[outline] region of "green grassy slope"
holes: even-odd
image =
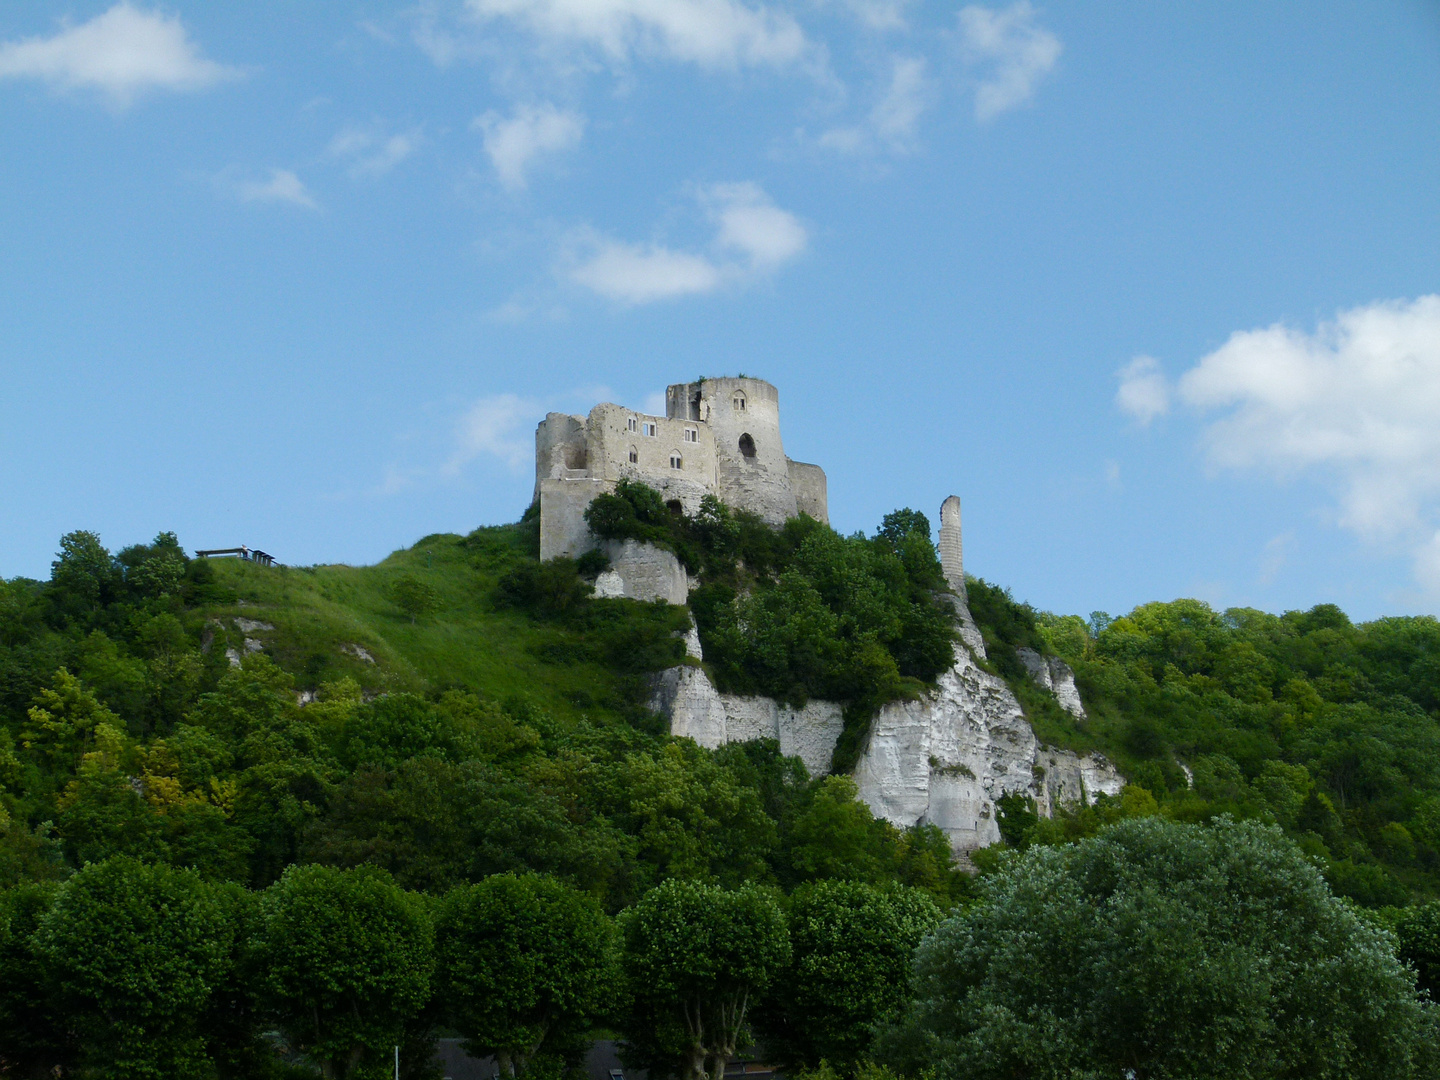
[[[369,694],[391,691],[429,692],[461,686],[497,701],[525,700],[561,720],[586,715],[596,719],[633,712],[637,696],[635,664],[615,663],[615,653],[625,654],[635,633],[652,635],[656,625],[683,626],[684,618],[625,601],[600,601],[585,620],[537,618],[533,611],[508,610],[496,604],[495,589],[503,574],[529,558],[530,537],[522,524],[478,529],[468,537],[435,533],[371,566],[325,565],[300,568],[268,567],[232,559],[212,559],[216,581],[206,591],[217,599],[187,612],[191,625],[206,624],[214,636],[210,649],[243,651],[246,636],[261,643],[265,654],[296,677],[297,688],[311,689],[348,675]],[[392,590],[406,576],[422,582],[439,594],[438,609],[413,621],[398,608]],[[240,631],[236,619],[269,623],[274,630]],[[373,664],[357,655],[357,646],[374,659]]]

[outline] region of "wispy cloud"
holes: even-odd
[[[1144,425],[1149,425],[1154,419],[1167,413],[1170,407],[1170,389],[1157,360],[1148,356],[1138,356],[1117,372],[1120,384],[1116,397],[1118,407]]]
[[[586,119],[578,113],[559,109],[549,104],[519,106],[511,116],[505,117],[492,110],[477,118],[472,126],[483,132],[484,147],[503,187],[513,191],[527,187],[527,172],[538,157],[572,149],[581,142]]]
[[[527,428],[544,410],[540,403],[508,393],[480,398],[465,411],[456,424],[453,453],[441,471],[443,475],[455,476],[469,463],[486,456],[497,458],[512,472],[520,473],[534,461],[534,443]]]
[[[241,71],[204,58],[177,16],[138,9],[126,1],[85,22],[67,26],[50,37],[33,37],[0,44],[0,78],[36,78],[61,88],[99,91],[117,108],[127,108],[139,95],[156,89],[177,92],[200,90],[242,75]]]
[[[1296,546],[1296,537],[1294,531],[1288,531],[1274,537],[1266,543],[1261,557],[1258,583],[1263,586],[1269,586],[1288,562]]]
[[[975,102],[975,116],[984,123],[1031,100],[1037,82],[1054,67],[1062,51],[1062,43],[1056,35],[1038,24],[1033,6],[1024,0],[1003,9],[993,9],[974,5],[963,8],[958,14],[962,54],[979,74]]]
[[[906,56],[893,56],[890,62],[889,76],[883,92],[861,124],[831,129],[819,137],[819,144],[823,147],[844,152],[855,152],[883,147],[893,152],[902,152],[913,149],[917,139],[919,121],[929,102],[931,91],[927,62],[924,57]]]
[[[320,208],[303,182],[293,171],[282,169],[272,169],[267,180],[242,180],[231,182],[230,186],[236,197],[245,202],[285,203],[313,210]]]
[[[796,216],[774,205],[762,189],[752,183],[714,184],[699,191],[697,200],[716,230],[708,251],[681,251],[658,243],[636,244],[610,239],[588,230],[571,237],[568,278],[598,294],[626,304],[640,304],[712,292],[728,284],[740,284],[772,272],[801,253],[808,244],[808,232]]]
[[[787,13],[763,6],[751,7],[733,0],[467,0],[467,10],[480,22],[505,20],[552,44],[564,44],[594,48],[613,61],[626,61],[636,54],[662,57],[713,69],[760,65],[784,65],[802,58],[809,45],[798,23]]]
[[[907,24],[905,16],[907,10],[911,5],[911,0],[842,0],[842,6],[868,28],[872,30],[886,31],[904,29]]]
[[[352,125],[344,128],[331,140],[326,152],[330,157],[347,163],[347,170],[353,178],[372,177],[386,173],[413,154],[425,142],[420,128],[412,128],[406,131],[389,133],[382,127],[364,127]]]
[[[1379,302],[1350,310],[1309,332],[1282,325],[1238,332],[1179,379],[1178,399],[1198,411],[1221,413],[1205,428],[1204,445],[1209,462],[1216,468],[1265,471],[1279,476],[1308,471],[1329,479],[1339,492],[1339,523],[1367,541],[1398,545],[1412,556],[1416,579],[1431,595],[1440,597],[1440,363],[1440,295],[1410,300]]]

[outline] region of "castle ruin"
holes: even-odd
[[[925,822],[942,828],[956,851],[974,850],[1000,840],[996,803],[1005,793],[1026,793],[1045,817],[1062,804],[1089,803],[1098,793],[1119,794],[1125,780],[1105,758],[1049,748],[1039,742],[1006,681],[979,665],[987,658],[984,638],[969,612],[964,574],[960,499],[950,495],[941,507],[937,549],[958,624],[953,664],[925,694],[883,705],[873,719],[853,773],[859,797],[875,815],[903,828]],[[583,516],[592,499],[630,478],[656,489],[673,509],[696,514],[706,494],[777,526],[802,512],[828,524],[826,474],[817,466],[794,461],[783,453],[777,388],[762,380],[739,377],[710,379],[668,386],[664,418],[604,403],[582,416],[550,412],[536,430],[536,499],[540,507],[541,558],[575,557],[598,545]],[[649,707],[669,720],[670,732],[709,747],[761,738],[775,739],[784,755],[799,757],[814,776],[828,772],[845,723],[842,703],[812,699],[799,709],[769,698],[720,693],[697,662],[704,656],[693,624],[685,642],[689,659],[656,675]],[[609,567],[595,579],[595,596],[686,604],[691,583],[674,553],[632,540],[605,542]],[[1033,678],[1079,719],[1085,716],[1071,670],[1058,659],[1034,653],[1021,656]]]
[[[671,507],[695,515],[705,494],[713,495],[733,509],[753,512],[775,526],[803,512],[828,524],[826,475],[819,466],[795,461],[785,455],[780,432],[778,391],[771,383],[758,379],[735,376],[669,385],[664,418],[606,403],[596,405],[587,416],[551,413],[537,426],[535,498],[540,507],[541,559],[577,556],[596,545],[583,516],[594,497],[613,490],[621,479],[638,480],[658,491]]]

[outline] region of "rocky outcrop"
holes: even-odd
[[[956,851],[965,852],[1000,840],[995,804],[1004,794],[1021,793],[1034,799],[1038,813],[1048,817],[1063,805],[1090,804],[1098,794],[1118,795],[1126,782],[1109,761],[1097,753],[1084,756],[1040,744],[1006,682],[980,668],[963,642],[955,647],[955,665],[939,678],[936,689],[918,699],[887,704],[874,719],[855,773],[859,795],[873,813],[901,827],[930,822],[945,831]],[[777,739],[784,754],[799,756],[813,775],[826,774],[844,722],[840,704],[816,700],[797,710],[763,697],[742,697],[719,693],[699,666],[669,668],[658,677],[650,707],[670,719],[672,733],[711,748],[730,742],[765,737]]]
[[[1073,670],[1059,657],[1044,655],[1030,648],[1020,648],[1016,652],[1032,680],[1039,686],[1053,694],[1060,706],[1078,720],[1084,721],[1087,716],[1076,685]]]
[[[1039,813],[1049,817],[1062,805],[1092,802],[1098,794],[1118,795],[1126,782],[1107,759],[1098,754],[1081,755],[1040,745],[1007,683],[979,667],[962,631],[962,642],[955,646],[955,665],[939,678],[936,689],[917,701],[892,703],[881,709],[872,726],[855,773],[859,794],[875,814],[903,827],[930,822],[946,832],[955,850],[965,852],[1000,840],[995,804],[1001,796],[1018,792],[1034,799]],[[962,627],[973,624],[962,598],[954,601]]]
[[[813,776],[829,773],[833,750],[843,728],[842,707],[835,702],[813,701],[798,710],[766,697],[746,697],[718,693],[702,669],[695,666],[676,666],[659,674],[650,706],[655,711],[670,718],[672,735],[691,738],[701,745],[712,749],[729,742],[768,738],[778,740],[782,754],[799,757]]]
[[[610,560],[610,568],[598,575],[594,588],[596,597],[625,598],[646,601],[661,600],[681,606],[687,602],[689,587],[688,574],[673,552],[634,540],[606,541],[603,547]]]
[[[999,841],[996,800],[1014,792],[1034,799],[1038,813],[1051,817],[1061,806],[1092,802],[1098,794],[1119,795],[1126,780],[1101,754],[1081,755],[1041,745],[1007,683],[978,665],[986,658],[984,639],[966,604],[960,530],[960,501],[952,496],[942,508],[940,554],[959,631],[952,665],[925,696],[884,706],[873,720],[854,773],[860,797],[875,814],[903,828],[927,822],[942,828],[959,854]],[[669,668],[658,677],[650,707],[670,719],[671,731],[708,747],[760,737],[777,738],[783,753],[800,756],[813,774],[827,773],[844,722],[840,704],[813,700],[803,710],[792,709],[767,698],[744,698],[719,693],[699,666]],[[1055,695],[1062,707],[1081,720],[1086,716],[1070,667],[1057,659],[1025,649],[1020,655],[1033,679]],[[687,654],[700,660],[699,641],[686,636]]]

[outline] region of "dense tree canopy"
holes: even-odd
[[[235,960],[238,924],[234,910],[244,894],[206,885],[194,873],[120,857],[87,866],[61,886],[33,933],[33,949],[43,968],[51,1002],[75,1034],[81,1067],[102,1075],[150,1080],[206,1077],[211,1069],[202,1024],[212,994],[224,983]]]
[[[384,1069],[398,1041],[404,1075],[421,1080],[437,1024],[450,1024],[539,1077],[578,1059],[587,1022],[627,1030],[636,1059],[680,1076],[715,1067],[755,1030],[790,1063],[867,1076],[867,1031],[906,995],[904,956],[935,912],[972,905],[983,882],[1012,873],[1005,850],[1066,866],[1076,847],[1114,822],[1237,820],[1278,824],[1338,893],[1365,906],[1396,938],[1365,940],[1357,955],[1397,948],[1432,988],[1440,962],[1431,900],[1440,895],[1440,637],[1435,619],[1385,619],[1356,627],[1332,606],[1277,616],[1181,601],[1085,619],[1039,613],[979,580],[968,589],[994,672],[1009,680],[1043,742],[1107,753],[1131,781],[1122,795],[1044,817],[1020,794],[999,800],[1000,847],[975,853],[981,879],[958,870],[942,830],[877,820],[847,775],[813,778],[771,740],[707,749],[669,735],[649,707],[651,673],[686,661],[682,633],[697,620],[711,677],[726,690],[842,700],[847,724],[835,761],[844,772],[878,704],[921,691],[950,660],[954,631],[927,519],[908,509],[887,516],[874,537],[844,536],[803,517],[778,530],[711,500],[687,517],[632,486],[598,503],[593,527],[671,547],[699,580],[690,608],[595,598],[589,584],[606,557],[538,562],[538,521],[425,540],[376,567],[286,568],[188,558],[170,533],[111,555],[93,533],[63,538],[50,581],[0,581],[0,1074],[102,1076],[101,1058],[132,1071],[275,1080],[284,1052],[304,1054],[284,1067],[358,1076]],[[649,963],[633,935],[606,1016],[525,974],[487,1015],[442,1016],[445,1001],[463,1001],[453,952],[432,956],[431,927],[447,895],[477,899],[468,931],[531,958],[539,941],[599,942],[617,915],[628,928],[669,901],[671,929],[711,920],[754,948],[762,969],[694,996],[719,939],[675,929],[668,975],[637,979]],[[1056,653],[1073,666],[1090,718],[1077,722],[1028,679],[1016,646]],[[213,913],[218,968],[184,943]],[[161,964],[134,927],[150,918],[174,947]],[[1167,939],[1171,910],[1158,902],[1134,917]],[[698,1057],[680,1002],[708,1015]],[[123,968],[138,977],[118,990],[100,1022],[103,985]],[[406,579],[425,586],[423,610],[400,607]],[[1335,1030],[1359,1030],[1353,1017],[1331,1011]],[[442,944],[465,936],[442,918]],[[522,1033],[502,1051],[497,1030]],[[167,983],[194,991],[177,1004]]]
[[[919,950],[917,1001],[886,1039],[889,1054],[900,1065],[936,1067],[940,1076],[960,1078],[1120,1076],[1143,1078],[1386,1078],[1433,1075],[1436,1029],[1435,1006],[1416,998],[1414,974],[1396,959],[1388,936],[1331,895],[1318,871],[1275,827],[1221,819],[1204,828],[1151,818],[1117,824],[1074,846],[1034,848],[1005,862],[985,883],[983,902],[946,922]]]
[[[420,1017],[429,1002],[433,959],[431,916],[422,898],[404,892],[383,872],[367,866],[348,871],[319,866],[292,867],[261,899],[262,924],[257,943],[261,995],[293,1046],[319,1063],[324,1077],[344,1080],[368,1062],[387,1060],[390,1048],[407,1041],[407,1028]]]

